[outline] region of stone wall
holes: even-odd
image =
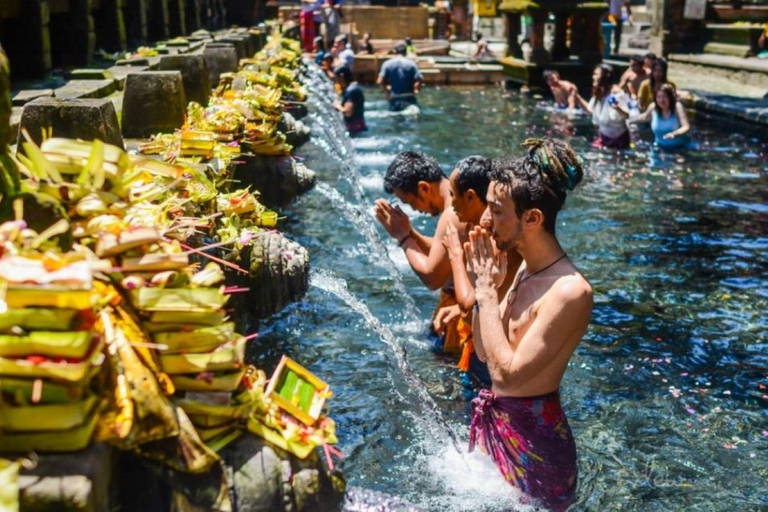
[[[350,6],[346,5],[342,8],[344,16],[342,20],[342,25],[354,24],[359,35],[369,31],[375,39],[401,39],[408,37],[415,39],[428,39],[429,11],[426,7],[391,7],[354,5]],[[292,15],[299,13],[299,7],[280,7],[279,14],[280,19],[290,19]]]
[[[129,48],[190,33],[200,28],[216,29],[235,24],[251,27],[264,19],[266,0],[0,0],[0,42],[8,54],[15,79],[43,78],[53,69],[85,66],[92,63],[97,50],[112,52],[125,51]]]

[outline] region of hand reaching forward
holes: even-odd
[[[494,254],[494,248],[487,230],[475,226],[469,233],[469,242],[464,244],[464,250],[467,263],[467,271],[475,289],[476,296],[479,300],[483,295],[492,294],[496,295],[496,290],[503,282],[506,274],[507,264],[507,254],[502,251],[498,255]]]
[[[401,210],[399,206],[393,207],[386,199],[380,199],[375,202],[374,210],[376,218],[390,235],[397,240],[401,240],[409,234],[411,230],[411,225],[408,216]]]

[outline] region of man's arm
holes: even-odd
[[[447,252],[441,243],[432,243],[429,253],[425,255],[420,248],[413,236],[409,236],[401,245],[404,250],[409,263],[416,274],[429,289],[436,290],[443,286],[451,274],[451,267]],[[452,219],[456,215],[451,211],[447,211],[441,215],[435,235],[438,240],[443,238],[449,221],[458,224],[458,219]]]
[[[475,303],[475,293],[466,270],[463,247],[458,232],[453,225],[449,225],[446,231],[446,235],[443,239],[443,243],[446,248],[451,266],[456,299],[459,306],[463,313],[471,311]]]
[[[342,102],[338,100],[334,100],[333,107],[340,112],[346,117],[351,117],[354,113],[354,105],[352,101],[345,101],[342,105]]]

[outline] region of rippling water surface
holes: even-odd
[[[467,393],[452,362],[430,351],[426,327],[437,297],[420,285],[401,252],[371,216],[372,201],[383,196],[382,177],[389,162],[400,150],[417,149],[436,157],[447,173],[459,158],[472,154],[521,154],[520,143],[527,138],[547,135],[568,137],[590,165],[585,181],[572,193],[558,219],[558,236],[572,259],[595,286],[595,307],[590,329],[571,362],[562,385],[563,401],[578,444],[580,473],[579,494],[574,510],[768,510],[768,202],[767,132],[750,125],[724,125],[698,120],[694,135],[699,147],[684,155],[655,156],[647,145],[623,154],[597,152],[588,145],[594,131],[585,118],[559,118],[543,104],[495,89],[430,88],[421,95],[422,114],[416,118],[390,114],[380,91],[366,88],[368,132],[348,143],[317,101],[307,120],[316,136],[297,152],[318,174],[319,186],[290,207],[282,228],[311,251],[314,285],[304,300],[282,311],[262,333],[256,363],[271,368],[283,352],[298,360],[332,385],[331,409],[346,459],[340,464],[353,490],[349,510],[409,510],[520,510],[516,496],[485,456],[465,453],[469,414]],[[413,213],[414,225],[430,232],[436,219]]]

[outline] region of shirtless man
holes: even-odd
[[[491,386],[487,365],[478,359],[473,347],[471,332],[471,316],[475,302],[475,293],[467,273],[462,240],[467,240],[467,232],[460,233],[449,224],[443,243],[448,251],[457,304],[439,310],[433,322],[433,328],[440,334],[445,327],[458,318],[457,331],[462,335],[462,355],[458,364],[459,369],[475,376],[483,385]],[[471,156],[458,161],[450,177],[452,205],[460,222],[466,223],[467,230],[479,225],[484,212],[487,206],[486,197],[492,170],[496,166],[504,166],[505,159],[492,160],[478,156]],[[507,278],[497,291],[501,294],[506,293],[522,261],[521,257],[513,248],[507,256]]]
[[[398,199],[407,204],[415,210],[440,217],[433,237],[425,236],[412,227],[409,218],[398,206],[393,207],[386,199],[378,199],[375,204],[375,216],[389,234],[398,241],[398,246],[402,248],[411,267],[427,288],[431,290],[441,289],[441,299],[435,314],[441,308],[456,304],[451,278],[451,266],[446,249],[441,242],[450,224],[462,233],[466,228],[459,220],[451,205],[450,183],[435,160],[419,152],[407,151],[399,153],[387,170],[384,179],[384,188],[387,193],[393,193]],[[443,352],[458,353],[461,349],[455,321],[445,329]]]
[[[593,305],[593,289],[569,259],[555,236],[556,217],[569,191],[579,183],[583,175],[581,160],[566,143],[549,139],[525,141],[530,153],[494,175],[488,190],[488,208],[483,218],[492,224],[491,233],[478,227],[471,232],[465,250],[470,277],[474,283],[478,309],[473,326],[475,348],[480,358],[487,361],[493,383],[492,390],[483,390],[473,402],[473,414],[470,430],[470,452],[477,442],[490,454],[507,480],[550,510],[566,510],[573,500],[577,484],[576,448],[567,420],[560,404],[559,387],[570,357],[587,329]],[[495,256],[491,238],[501,252],[515,247],[525,260],[508,294],[500,303],[497,288],[504,278],[504,251]]]
[[[572,92],[577,91],[577,87],[572,82],[561,80],[558,72],[553,70],[547,70],[542,74],[547,84],[550,88],[555,100],[556,108],[563,109],[567,108],[572,109],[576,108],[576,100],[573,96]]]
[[[621,77],[619,84],[619,87],[629,93],[632,98],[636,98],[642,82],[649,77],[644,68],[644,58],[639,55],[633,55],[630,59],[630,66]]]

